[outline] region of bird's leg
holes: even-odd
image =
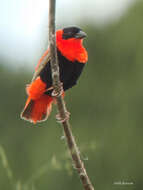
[[[58,97],[62,95],[64,91],[63,88],[63,83],[60,82],[59,87],[59,89],[57,90],[53,89],[51,96],[52,94],[52,97]]]
[[[51,87],[47,89],[46,88],[46,92],[54,89],[52,88],[54,87]]]
[[[58,123],[62,123],[68,120],[69,120],[70,114],[70,112],[66,111],[65,116],[63,119],[58,112],[57,116],[56,114],[56,119]]]

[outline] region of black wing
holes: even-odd
[[[63,84],[63,87],[64,91],[67,90],[73,86],[76,85],[77,81],[83,70],[85,64],[77,61],[74,62],[70,61],[61,54],[59,50],[57,50],[58,62],[59,64],[60,80]],[[50,58],[47,63],[44,66],[40,72],[39,75],[42,81],[46,83],[47,85],[47,89],[51,88],[52,84],[52,77],[51,73]],[[51,95],[52,90],[48,91],[45,93]]]
[[[46,66],[49,61],[50,63],[50,55],[49,51],[46,57],[45,55],[45,57],[38,67],[38,68],[35,72],[32,79],[32,82],[39,76],[42,71],[42,69],[43,71]]]

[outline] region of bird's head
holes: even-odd
[[[74,26],[72,27],[68,27],[64,28],[61,30],[57,30],[56,34],[57,38],[57,40],[64,40],[62,41],[66,43],[70,42],[68,43],[72,42],[70,43],[75,42],[80,43],[83,39],[84,38],[87,36],[85,32],[80,29],[80,28]]]
[[[79,28],[77,27],[66,27],[68,28],[64,28],[63,31],[62,37],[64,40],[68,40],[74,38],[72,39],[76,39],[80,40],[86,37],[87,36],[86,33]]]
[[[64,55],[72,60],[73,60],[81,56],[81,52],[84,52],[85,48],[84,50],[82,43],[84,38],[87,36],[86,33],[79,28],[74,26],[70,27],[67,27],[60,30],[57,30],[56,35],[56,39],[57,47],[61,52]],[[86,58],[87,60],[87,55]]]

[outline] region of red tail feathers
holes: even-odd
[[[27,100],[26,104],[22,113],[21,112],[21,117],[26,120],[30,120],[29,121],[34,123],[46,120],[48,117],[51,111],[53,99],[52,97],[45,94],[44,94],[46,90],[46,84],[38,77],[36,80],[29,85],[28,85],[26,89],[27,91],[28,96],[29,96]]]
[[[35,123],[43,121],[47,119],[51,111],[52,107],[53,98],[45,94],[43,94],[40,98],[36,100],[32,100],[30,97],[28,98],[24,109],[21,115],[22,118],[26,120],[30,120],[28,121]]]

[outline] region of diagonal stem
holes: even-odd
[[[75,139],[72,133],[69,121],[65,119],[66,117],[67,110],[63,99],[61,96],[57,96],[56,98],[58,109],[60,116],[62,119],[62,124],[66,138],[67,143],[69,150],[71,154],[72,160],[75,168],[76,168],[83,186],[85,190],[94,190],[94,187],[93,187],[85,169],[84,164],[80,157],[80,153],[76,144]],[[59,69],[57,55],[56,43],[55,32],[55,18],[56,0],[49,0],[49,42],[51,61],[51,66],[53,85],[54,89],[56,93],[56,94],[60,94],[61,88],[60,82]]]

